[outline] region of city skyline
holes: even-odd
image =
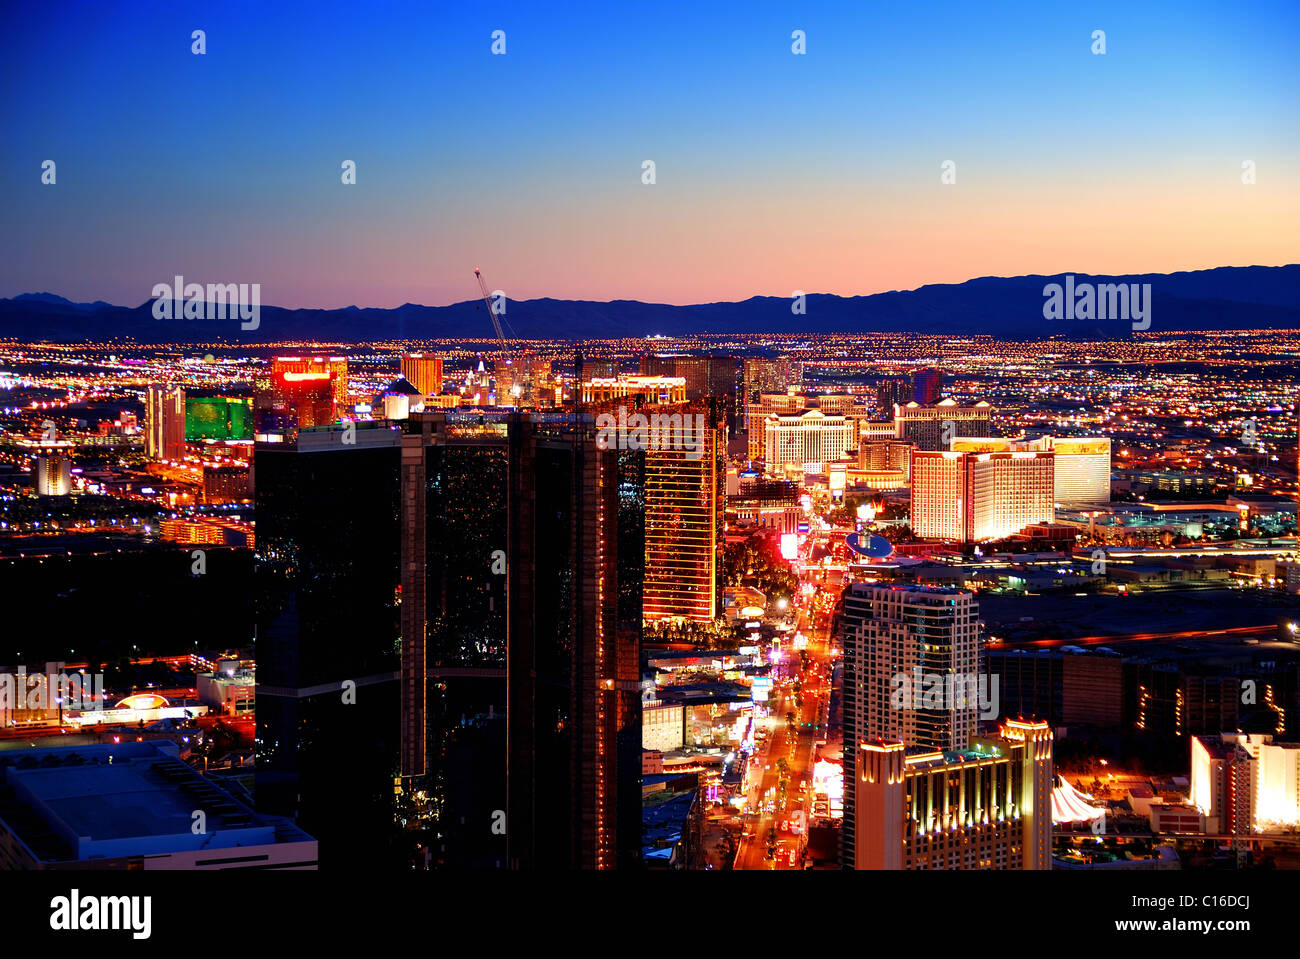
[[[1285,924],[1285,874],[1300,871],[1300,132],[1300,9],[1293,4],[978,4],[577,6],[306,3],[55,2],[13,11],[0,44],[6,225],[0,268],[0,596],[0,862],[54,933],[110,928],[169,941],[259,907],[297,927],[415,927],[456,888],[484,894],[498,875],[600,873],[638,927],[668,929],[635,880],[691,872],[876,872],[887,922],[923,924],[977,872],[1026,915],[1013,949],[1061,932],[1255,932]],[[321,872],[322,895],[298,918],[289,871]],[[569,898],[582,915],[604,910],[581,891]]]

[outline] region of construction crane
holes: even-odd
[[[480,287],[482,298],[493,325],[500,349],[507,365],[510,361],[507,347],[500,322],[494,310],[488,289],[479,269],[475,268],[474,273]]]

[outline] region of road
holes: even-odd
[[[816,740],[824,735],[830,691],[829,645],[825,627],[809,620],[814,615],[813,598],[800,593],[795,600],[798,613],[796,633],[808,637],[806,669],[801,667],[801,657],[786,644],[782,645],[782,666],[774,688],[769,720],[770,734],[751,761],[751,784],[747,797],[746,812],[757,811],[757,815],[746,821],[734,868],[755,870],[802,869],[801,854],[805,844],[812,803],[812,776]],[[787,764],[787,795],[783,804],[779,792],[781,779],[781,759]],[[795,713],[793,728],[787,727],[787,713]],[[774,838],[774,856],[768,857],[769,840]],[[794,689],[797,680],[801,691]]]

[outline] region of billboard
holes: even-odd
[[[243,440],[252,439],[252,398],[232,397],[187,397],[185,401],[185,440]]]

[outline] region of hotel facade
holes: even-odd
[[[842,853],[844,868],[890,870],[955,869],[1009,869],[1040,870],[1051,869],[1053,760],[1051,728],[1045,721],[1008,720],[997,737],[976,737],[966,749],[944,751],[906,746],[901,742],[880,740],[859,743],[857,773],[847,785],[855,795],[854,827],[849,827],[847,807],[845,829],[851,828],[855,838]]]
[[[770,414],[764,424],[764,457],[768,473],[778,472],[790,463],[802,468],[806,464],[823,464],[845,459],[847,450],[857,449],[858,431],[855,421],[839,414],[828,415],[816,408],[787,415]]]
[[[972,542],[1005,538],[1033,524],[1055,522],[1055,452],[1030,451],[994,452],[925,451],[913,450],[911,465],[911,528],[918,538]]]

